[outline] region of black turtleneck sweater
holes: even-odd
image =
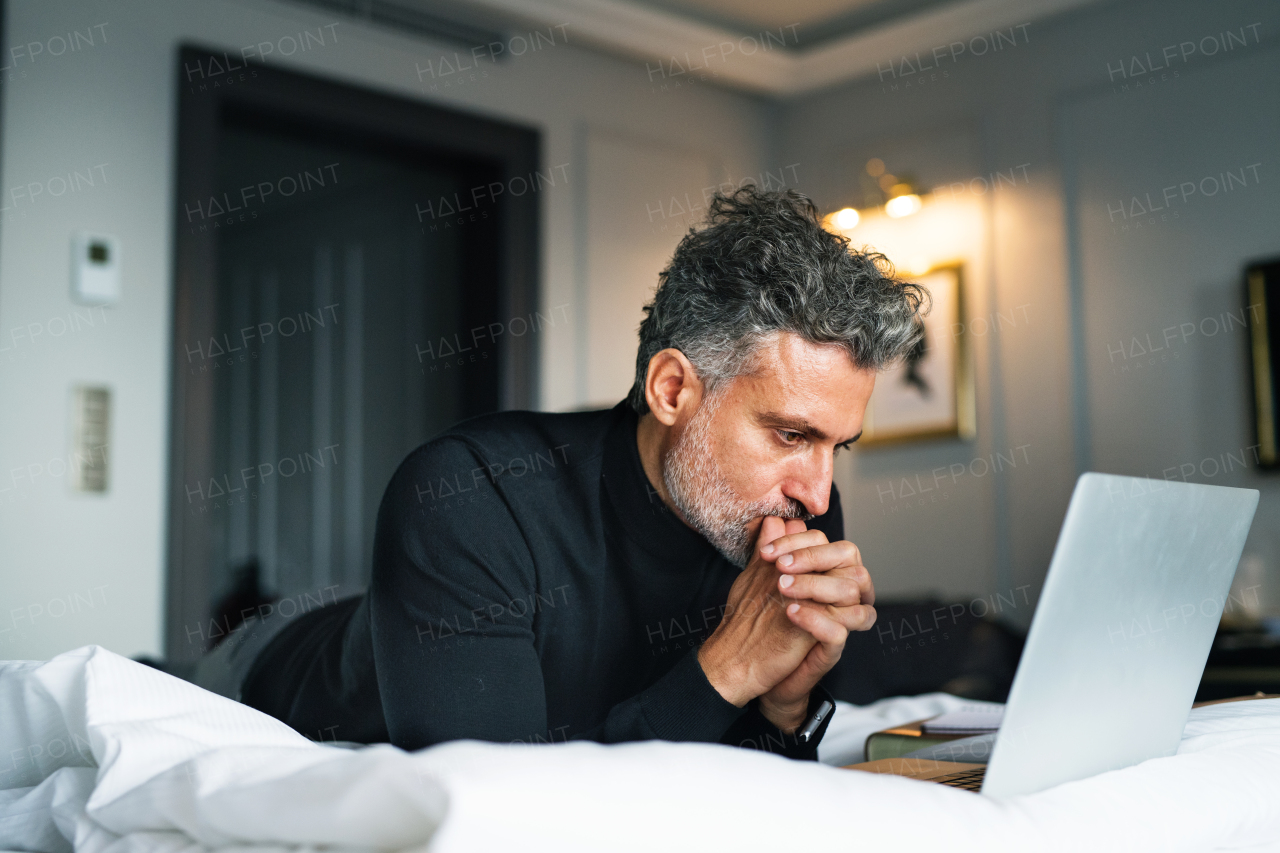
[[[739,569],[665,507],[644,473],[637,446],[637,415],[623,403],[610,410],[568,414],[505,412],[464,421],[411,453],[392,477],[378,513],[372,584],[363,601],[322,629],[290,628],[267,651],[278,663],[250,676],[287,695],[278,716],[303,731],[352,717],[354,705],[368,730],[373,675],[389,742],[410,750],[460,738],[529,743],[584,739],[607,743],[647,740],[719,742],[813,760],[825,724],[807,745],[783,734],[760,714],[754,701],[742,710],[723,699],[707,680],[697,659],[697,648],[716,627]],[[829,512],[811,523],[833,541],[844,539],[840,502],[833,486]],[[820,686],[814,697],[829,698]],[[345,739],[341,725],[332,736]]]

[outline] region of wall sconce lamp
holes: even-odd
[[[881,207],[888,217],[896,219],[910,216],[922,210],[924,200],[913,184],[914,179],[906,175],[900,176],[887,172],[883,159],[873,158],[866,163],[866,176],[862,178],[863,188],[864,211]],[[826,220],[838,230],[847,232],[858,226],[863,214],[855,207],[845,207],[829,215]]]

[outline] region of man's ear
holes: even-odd
[[[645,384],[645,395],[650,411],[658,421],[667,426],[675,424],[683,414],[691,414],[702,400],[703,386],[692,364],[682,352],[675,348],[667,348],[656,353],[649,361]]]

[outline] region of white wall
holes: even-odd
[[[660,91],[652,87],[642,65],[608,59],[577,46],[572,28],[556,31],[557,44],[508,62],[434,81],[424,69],[459,50],[288,4],[207,0],[131,0],[124,2],[9,0],[5,33],[10,45],[46,44],[33,60],[22,51],[3,80],[3,186],[6,202],[0,238],[0,658],[42,658],[93,641],[127,655],[160,652],[163,599],[175,115],[178,44],[188,41],[232,51],[269,41],[287,50],[286,36],[324,29],[337,40],[277,62],[292,68],[535,126],[542,130],[546,166],[566,165],[571,184],[543,192],[543,304],[572,322],[542,332],[542,406],[553,410],[621,399],[632,362],[640,295],[653,286],[661,261],[681,235],[678,228],[641,234],[628,254],[625,231],[646,218],[664,192],[698,194],[706,183],[759,173],[764,166],[764,116],[753,99],[705,87]],[[111,488],[106,495],[74,495],[55,461],[68,455],[70,388],[88,382],[112,387]],[[73,310],[68,285],[70,235],[78,228],[113,234],[123,243],[124,296],[118,306],[94,312],[95,324],[67,333],[60,321]],[[73,195],[25,197],[10,190],[101,165],[99,180]],[[96,44],[52,56],[69,31],[89,31]],[[618,151],[649,159],[634,164]]]
[[[1265,576],[1273,594],[1280,582],[1280,484],[1243,468],[1225,474],[1210,463],[1252,445],[1244,332],[1189,335],[1151,365],[1109,354],[1123,341],[1242,309],[1242,270],[1247,261],[1280,254],[1280,175],[1275,157],[1280,106],[1264,93],[1280,89],[1280,7],[1263,1],[1222,4],[1143,2],[1102,5],[1026,28],[1027,40],[996,53],[947,62],[920,78],[875,80],[827,91],[792,104],[784,112],[783,157],[803,163],[816,197],[829,208],[845,205],[850,178],[871,155],[916,174],[926,188],[1016,170],[998,191],[982,193],[979,181],[957,195],[983,211],[985,235],[972,249],[973,318],[1005,317],[998,331],[973,337],[978,349],[979,434],[975,441],[896,449],[861,449],[838,475],[849,508],[849,533],[864,548],[882,594],[990,595],[1030,583],[1033,596],[1043,577],[1074,478],[1080,469],[1158,477],[1194,466],[1190,481],[1259,488],[1264,495],[1242,562],[1253,579]],[[1126,231],[1108,210],[1143,193],[1262,162],[1243,188],[1174,205],[1179,217]],[[1183,62],[1180,47],[1172,65],[1124,91],[1118,63],[1160,61],[1162,48],[1191,41],[1198,46]],[[957,462],[970,472],[923,495],[902,496],[901,478],[934,487],[930,471]],[[1016,466],[978,476],[993,453],[1026,446]],[[1225,30],[1242,30],[1249,44],[1224,50]],[[1025,624],[1031,608],[1018,607],[1006,615]],[[929,254],[933,237],[921,231],[919,252]],[[1258,603],[1280,614],[1280,597]]]

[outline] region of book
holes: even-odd
[[[872,762],[884,759],[897,759],[912,752],[963,738],[996,730],[1002,718],[1003,706],[968,706],[960,711],[924,719],[872,733],[866,740],[864,762]],[[946,717],[975,710],[981,715],[979,719],[969,721],[967,726],[948,726]],[[1242,697],[1195,703],[1194,707],[1259,698],[1280,698],[1278,694],[1264,694],[1260,692],[1255,696]],[[938,731],[938,723],[942,723],[942,731]]]
[[[921,720],[873,733],[868,736],[865,746],[865,762],[891,758],[898,758],[916,750],[938,745],[967,736],[967,734],[936,734],[926,735],[921,726],[927,720]]]

